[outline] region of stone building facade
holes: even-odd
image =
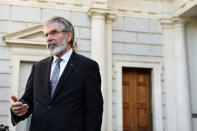
[[[30,118],[16,127],[11,126],[9,109],[11,102],[10,95],[13,94],[19,97],[22,95],[32,64],[48,56],[49,56],[42,34],[42,23],[53,16],[61,16],[71,21],[74,25],[76,37],[75,46],[75,50],[79,53],[95,60],[99,63],[102,80],[102,91],[104,98],[104,111],[102,131],[122,131],[127,128],[137,131],[141,129],[148,131],[197,131],[197,105],[195,101],[196,97],[195,95],[197,83],[195,79],[197,78],[197,71],[195,68],[197,65],[197,11],[197,1],[193,0],[113,0],[20,0],[16,1],[12,0],[1,0],[0,3],[0,124],[10,125],[11,131],[26,131],[28,127]],[[129,103],[132,107],[133,96],[136,96],[134,102],[136,107],[134,115],[128,114],[125,105]],[[135,86],[136,92],[129,94],[131,88],[128,81],[136,79],[139,86]],[[145,70],[149,84],[142,85],[145,81],[146,76],[142,75]],[[133,72],[140,75],[129,75]],[[132,118],[126,116],[131,115]]]

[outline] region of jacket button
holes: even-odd
[[[53,107],[49,106],[48,105],[48,109],[51,109]]]

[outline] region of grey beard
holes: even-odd
[[[54,48],[55,49],[49,48],[49,50],[52,56],[53,55],[58,55],[59,54],[67,48],[67,42],[64,38],[61,42],[62,43],[57,44],[55,41],[51,41],[47,43],[50,44],[57,46]]]

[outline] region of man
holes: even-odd
[[[48,44],[48,48],[51,52],[52,56],[40,61],[32,66],[32,70],[27,83],[25,91],[23,95],[19,101],[15,96],[11,96],[13,102],[11,106],[12,121],[13,125],[15,125],[22,120],[26,119],[31,113],[32,115],[31,123],[30,127],[30,131],[100,131],[101,129],[102,118],[103,108],[103,100],[100,87],[101,87],[101,81],[98,64],[94,61],[90,59],[83,56],[79,55],[72,49],[74,41],[74,29],[71,23],[65,19],[61,17],[53,17],[44,24],[44,35]]]

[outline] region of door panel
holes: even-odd
[[[148,69],[139,69],[127,68],[123,68],[123,116],[123,130],[126,131],[151,131],[152,129],[152,120],[151,105],[150,76],[150,70]]]

